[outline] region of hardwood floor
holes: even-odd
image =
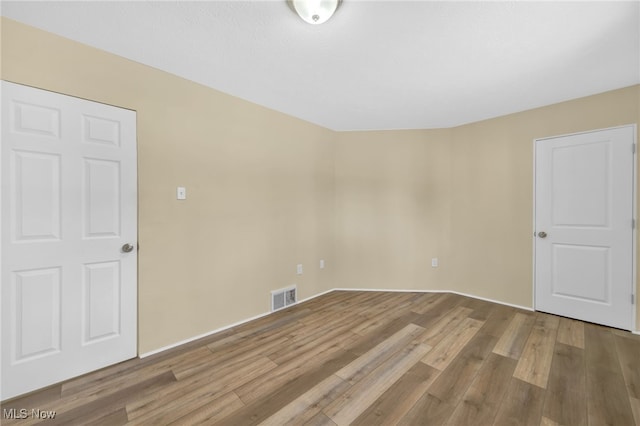
[[[160,425],[220,424],[225,425],[591,425],[640,425],[640,337],[626,332],[537,312],[530,312],[452,294],[434,293],[346,292],[336,291],[218,334],[148,358],[128,361],[2,404],[2,425],[43,423],[47,424]],[[31,409],[57,412],[54,419],[42,420],[31,418]],[[22,420],[6,419],[15,410],[27,409],[28,417]]]

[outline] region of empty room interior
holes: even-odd
[[[2,146],[0,151],[1,401],[1,424],[442,425],[640,425],[640,315],[637,272],[638,124],[640,120],[640,2],[269,0],[263,1],[125,2],[1,1]]]

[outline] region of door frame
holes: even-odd
[[[630,330],[635,334],[640,334],[640,330],[636,328],[638,300],[637,290],[637,229],[639,225],[637,217],[638,165],[638,141],[637,124],[623,125],[571,133],[538,138],[533,139],[533,192],[532,255],[533,259],[532,280],[532,285],[533,309],[537,312],[536,301],[536,198],[536,174],[537,170],[536,153],[536,148],[538,141],[546,140],[591,133],[602,131],[624,128],[632,128],[633,136],[633,171],[632,194],[632,216],[634,224],[632,231],[632,274],[631,293],[633,297],[632,311],[632,315],[630,319]]]

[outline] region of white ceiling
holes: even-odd
[[[116,2],[2,2],[1,15],[187,78],[196,82],[334,130],[434,128],[454,126],[640,83],[640,1],[570,2],[536,2],[378,1],[344,0],[336,15],[324,25],[312,26],[299,19],[283,0],[276,1]]]

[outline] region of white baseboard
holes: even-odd
[[[483,297],[466,293],[459,292],[455,291],[448,291],[448,292],[477,299],[490,302],[507,306],[534,312],[536,310],[532,307],[529,307],[521,305],[513,304],[506,302],[501,301]]]
[[[295,303],[297,304],[305,302],[318,297],[329,293],[335,290],[336,289],[330,289],[312,296],[308,297],[297,302]]]
[[[400,290],[398,289],[372,289],[350,288],[336,288],[332,290],[341,291],[367,291],[390,292],[407,292],[430,293],[450,293],[499,304],[529,311],[534,311],[533,307],[528,307],[509,303],[479,296],[461,292],[450,290],[435,290],[413,289]]]
[[[263,317],[271,314],[275,312],[266,312],[231,324],[211,331],[182,340],[177,342],[139,355],[139,358],[145,358],[188,343],[195,341],[229,329]],[[287,306],[287,308],[294,306],[301,303],[323,295],[333,291],[333,289],[331,289],[306,298],[295,303],[297,304]]]
[[[226,330],[231,328],[266,316],[273,312],[266,312],[250,318],[236,322],[226,326],[201,334],[177,342],[154,350],[140,354],[138,358],[145,358],[147,357],[191,342]]]

